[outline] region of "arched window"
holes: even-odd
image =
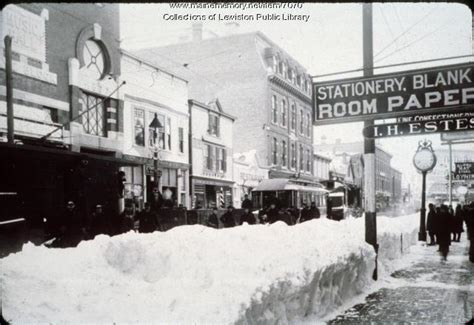
[[[286,167],[287,165],[287,146],[286,141],[283,140],[282,143],[282,155],[281,153],[282,166]]]
[[[310,113],[307,113],[307,137],[311,137],[311,130],[312,122],[311,118]]]
[[[296,127],[296,106],[294,102],[291,105],[291,109],[290,124],[291,130],[293,130],[294,131]]]
[[[304,114],[302,109],[301,108],[299,116],[300,118],[300,125],[299,132],[300,134],[304,134]]]
[[[277,151],[278,153],[277,147],[278,145],[277,140],[274,136],[272,143],[272,163],[273,165],[277,165]]]
[[[291,168],[294,169],[296,168],[297,156],[296,145],[297,144],[293,143],[291,145]]]
[[[307,161],[306,170],[307,172],[311,172],[311,154],[309,149],[307,149]]]
[[[287,123],[287,107],[286,100],[284,99],[282,99],[281,112],[281,125],[285,127],[286,127]]]
[[[299,168],[302,172],[304,169],[304,165],[305,167],[304,160],[304,151],[303,146],[304,145],[300,144],[300,156],[299,154],[300,161]]]
[[[277,99],[276,95],[273,95],[272,98],[272,122],[274,123],[278,123],[278,112],[277,103]]]

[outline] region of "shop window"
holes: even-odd
[[[292,102],[291,109],[291,113],[290,120],[291,120],[290,124],[291,130],[295,130],[296,126],[296,105],[293,103]]]
[[[276,124],[278,123],[278,114],[277,99],[276,95],[273,95],[272,98],[272,122]]]
[[[278,161],[277,163],[277,144],[278,146],[277,139],[275,138],[273,138],[272,145],[272,163],[273,165],[277,165]]]
[[[282,122],[281,120],[281,125],[285,127],[286,127],[287,123],[287,107],[286,100],[284,99],[282,99],[281,114]]]
[[[180,127],[178,130],[179,132],[179,149],[180,153],[184,153],[184,129]]]
[[[282,161],[282,166],[286,167],[287,165],[287,146],[286,141],[283,140],[282,143],[282,153],[281,157]]]
[[[134,108],[134,141],[135,145],[141,146],[145,146],[145,113],[143,109]]]
[[[158,129],[158,140],[159,148],[163,150],[171,150],[171,119],[161,114],[157,114],[157,117],[162,127]],[[154,146],[154,134],[155,130],[153,128],[149,128],[149,145],[150,147]],[[149,112],[149,123],[153,120],[155,112]]]
[[[105,108],[104,99],[100,97],[83,92],[80,98],[81,109],[79,114],[83,114],[82,117],[82,123],[84,132],[88,134],[99,136],[106,136],[105,125]]]
[[[219,137],[220,133],[219,118],[219,116],[215,114],[209,113],[208,126],[208,132],[209,134],[214,136]]]

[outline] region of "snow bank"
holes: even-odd
[[[130,233],[114,237],[100,236],[94,240],[81,243],[77,248],[52,249],[26,244],[23,251],[0,260],[1,268],[2,305],[5,318],[16,323],[35,323],[48,322],[59,323],[146,322],[174,324],[179,323],[251,324],[260,323],[294,322],[307,316],[323,316],[352,297],[361,293],[371,282],[375,255],[372,248],[364,242],[364,224],[362,218],[336,222],[325,219],[316,220],[290,227],[283,223],[239,227],[217,230],[197,225],[178,227],[164,233],[142,234]],[[378,218],[380,251],[380,260],[390,260],[399,257],[400,232],[411,238],[414,229],[412,216],[401,218]],[[403,243],[405,250],[411,241]]]

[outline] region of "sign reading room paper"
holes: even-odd
[[[368,77],[364,77],[317,83],[313,83],[314,113],[314,124],[328,124],[400,117],[423,113],[443,112],[470,107],[474,102],[474,64],[470,63],[399,72]]]

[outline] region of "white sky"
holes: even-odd
[[[256,10],[228,9],[171,9],[169,4],[131,4],[121,5],[121,29],[122,47],[130,49],[136,49],[168,44],[177,41],[179,35],[191,33],[191,21],[165,21],[162,14],[248,14],[263,13],[286,14],[290,13],[311,15],[308,22],[296,21],[239,21],[239,33],[260,30],[308,69],[309,74],[316,75],[361,68],[362,64],[362,5],[357,3],[351,4],[328,4],[304,3],[302,9],[260,9]],[[472,18],[470,9],[465,5],[453,3],[373,3],[374,66],[396,63],[472,54]],[[379,143],[394,155],[392,165],[401,170],[408,178],[416,173],[411,161],[419,140],[427,138],[433,141],[435,150],[440,144],[439,135],[431,135],[384,139]],[[314,139],[316,143],[320,141],[321,135],[325,134],[329,143],[340,137],[343,142],[363,139],[361,122],[334,126],[316,127]],[[376,74],[391,71],[465,62],[473,58],[463,59],[393,68],[392,70],[376,70]],[[225,33],[224,21],[216,22],[204,21],[204,29],[221,35]],[[326,79],[339,79],[348,75],[330,77]]]

